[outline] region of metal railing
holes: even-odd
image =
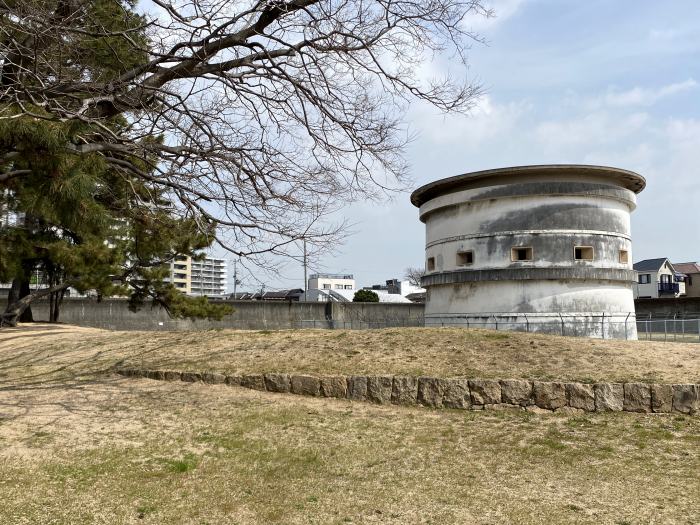
[[[680,284],[676,282],[659,282],[658,285],[658,293],[672,293],[677,294],[680,290]]]
[[[696,342],[700,343],[700,318],[687,319],[674,317],[675,318],[662,318],[636,319],[637,327],[638,339],[643,340],[670,341],[683,342]]]

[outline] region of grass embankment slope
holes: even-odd
[[[698,381],[698,346],[677,344],[621,343],[456,330],[386,330],[366,332],[278,332],[121,333],[34,326],[0,333],[0,523],[305,523],[694,523],[700,514],[700,418],[675,415],[597,414],[575,415],[516,412],[472,412],[389,406],[258,392],[225,386],[126,379],[103,372],[117,362],[162,367],[251,372],[278,370],[317,373],[390,373],[574,379]]]
[[[317,374],[377,374],[449,377],[542,379],[547,380],[691,383],[700,383],[700,344],[600,340],[490,331],[441,328],[413,328],[347,331],[341,330],[234,331],[228,330],[189,332],[118,332],[65,326],[53,329],[47,325],[28,326],[14,335],[0,335],[0,349],[27,349],[25,359],[37,367],[45,357],[50,359],[49,367],[83,361],[91,369],[106,369],[117,363],[121,366],[235,373],[283,372]]]

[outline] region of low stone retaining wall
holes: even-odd
[[[700,413],[700,384],[601,383],[549,382],[511,379],[499,380],[452,378],[448,379],[431,377],[339,375],[325,376],[300,375],[277,373],[239,375],[226,375],[210,372],[186,372],[163,370],[119,369],[117,373],[124,376],[170,381],[201,382],[212,384],[226,384],[263,391],[374,402],[378,404],[421,405],[433,408],[448,408],[478,410],[511,408],[515,409],[581,412],[612,412],[621,411],[647,413],[664,413],[675,412],[692,415]]]

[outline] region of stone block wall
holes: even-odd
[[[581,412],[612,412],[667,413],[674,412],[691,415],[700,414],[700,384],[598,383],[552,382],[511,379],[498,380],[490,379],[443,378],[426,377],[341,375],[323,376],[273,373],[224,376],[213,372],[183,372],[166,370],[119,369],[116,373],[128,377],[138,377],[159,380],[226,384],[264,391],[355,400],[379,404],[420,405],[432,408],[445,408],[474,410],[505,409]]]

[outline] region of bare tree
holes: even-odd
[[[421,278],[425,275],[425,271],[423,268],[411,267],[407,267],[404,272],[404,278],[408,280],[410,284],[415,285],[413,286],[421,287]]]
[[[144,3],[137,25],[117,29],[94,18],[89,7],[97,0],[0,0],[0,121],[15,121],[22,117],[86,127],[63,146],[71,155],[98,155],[116,169],[164,190],[183,216],[202,217],[217,226],[216,242],[232,253],[264,263],[266,254],[290,254],[299,238],[317,246],[329,245],[344,225],[327,226],[324,219],[344,201],[379,197],[383,192],[402,187],[407,168],[402,156],[408,137],[401,118],[411,100],[422,100],[446,112],[469,110],[480,93],[480,86],[451,78],[423,80],[421,70],[440,55],[465,66],[468,47],[481,39],[466,26],[468,16],[492,16],[481,0],[153,0]],[[117,64],[118,78],[107,81],[76,65],[80,46],[96,38],[131,48],[137,60]],[[20,143],[0,143],[0,188],[29,174],[12,163],[22,154]],[[110,9],[132,10],[133,0],[102,0]]]

